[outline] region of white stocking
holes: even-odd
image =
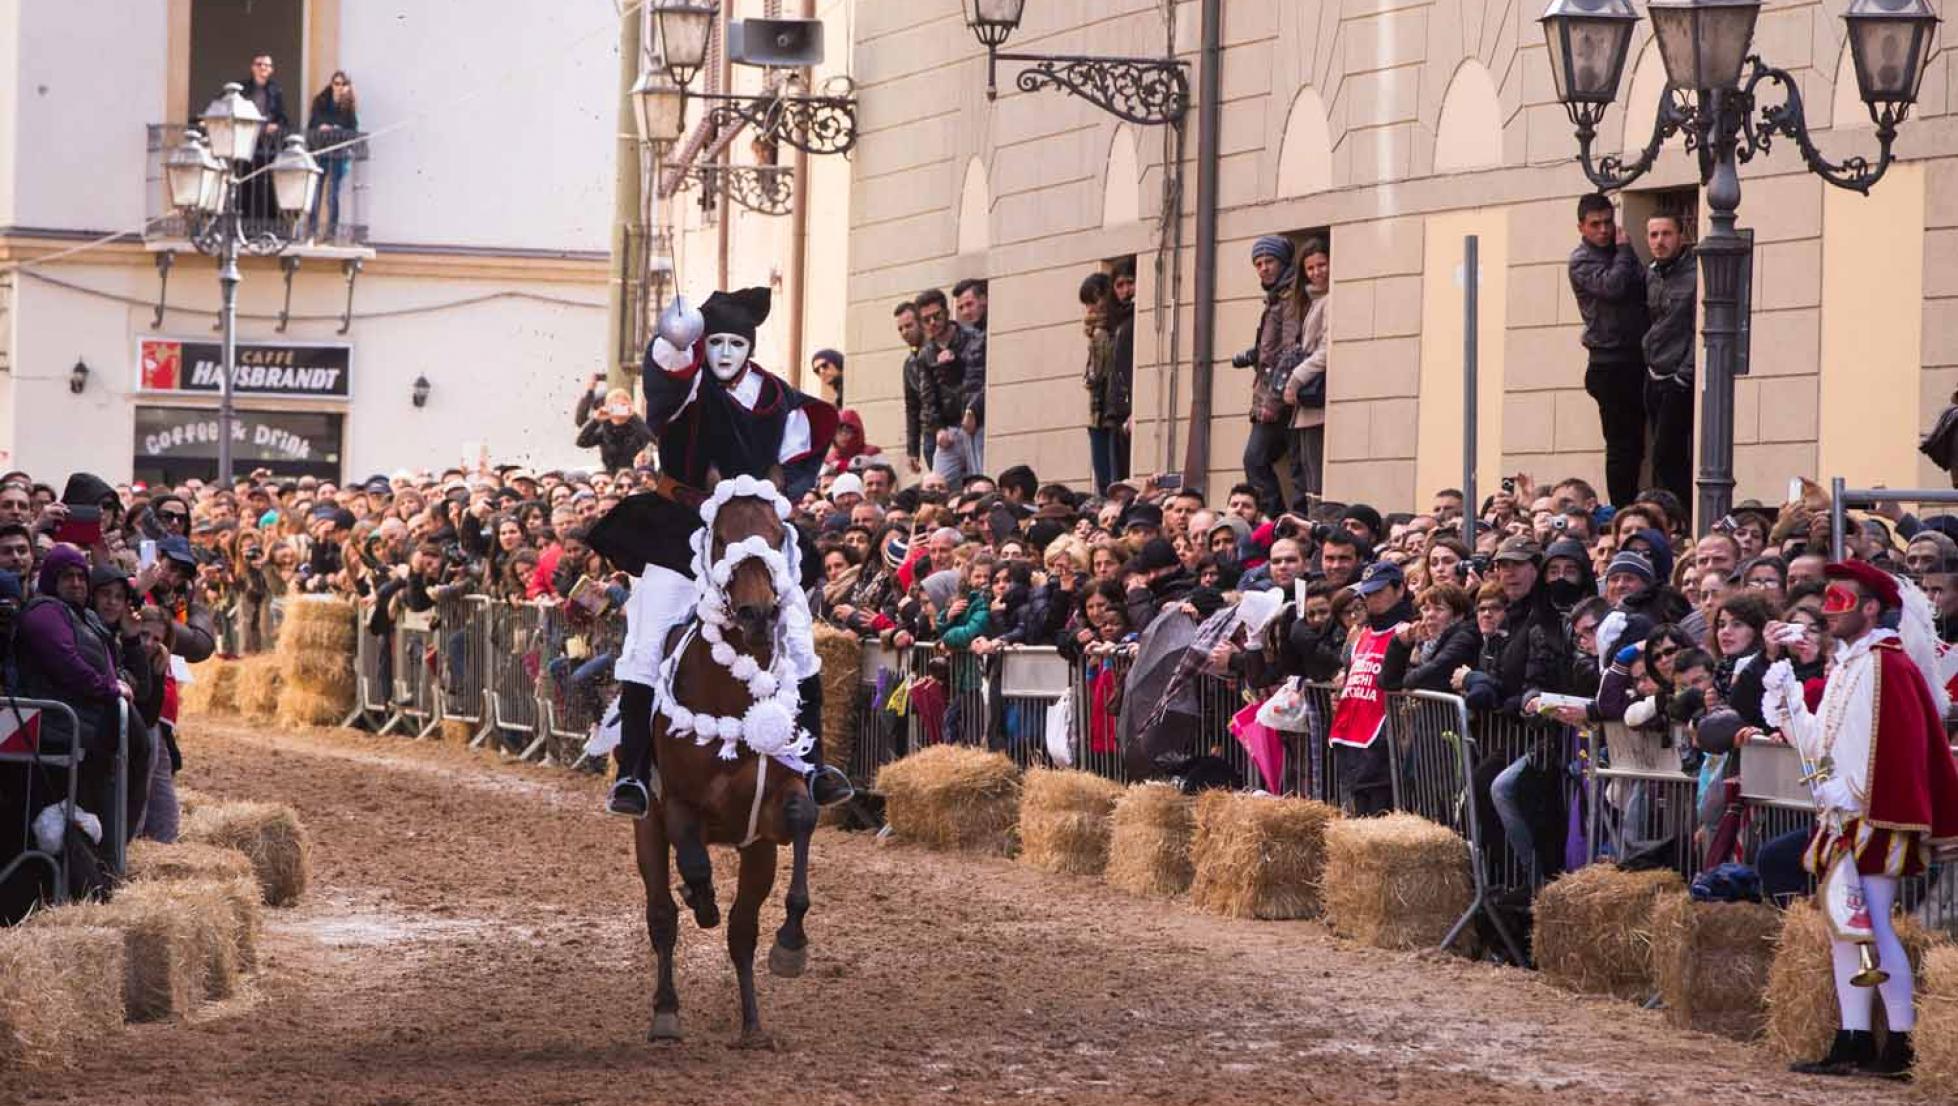
[[[1911,965],[1906,951],[1896,933],[1892,911],[1897,898],[1899,879],[1888,876],[1863,876],[1862,880],[1866,902],[1871,916],[1881,968],[1888,973],[1888,979],[1877,988],[1884,1004],[1888,1028],[1909,1033],[1914,1029],[1914,986]]]
[[[1915,1022],[1912,974],[1908,956],[1895,931],[1892,915],[1899,882],[1895,877],[1863,875],[1861,880],[1881,969],[1889,974],[1887,980],[1875,988],[1858,987],[1850,981],[1860,970],[1860,957],[1856,943],[1832,940],[1832,958],[1843,1030],[1871,1030],[1875,996],[1880,994],[1884,1003],[1887,1025],[1896,1031],[1911,1032]]]

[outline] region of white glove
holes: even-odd
[[[1609,666],[1611,657],[1616,653],[1617,641],[1629,620],[1627,615],[1621,611],[1610,611],[1598,624],[1595,637],[1598,650],[1598,659],[1601,666]]]
[[[659,317],[657,325],[658,335],[678,350],[689,350],[704,334],[704,318],[698,309],[683,295],[676,295]]]
[[[1815,795],[1818,805],[1824,810],[1836,810],[1852,816],[1861,814],[1861,806],[1847,780],[1841,777],[1834,777],[1820,783],[1816,788]]]
[[[1788,660],[1782,659],[1771,665],[1764,675],[1763,680],[1764,690],[1786,694],[1791,691],[1800,693],[1800,682],[1794,675],[1792,666]]]

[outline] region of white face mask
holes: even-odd
[[[724,383],[730,382],[740,373],[747,363],[752,346],[747,339],[735,334],[718,333],[708,335],[705,342],[707,363],[716,378]]]

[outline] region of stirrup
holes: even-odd
[[[854,788],[846,775],[833,765],[821,765],[812,771],[809,781],[811,798],[821,807],[834,806],[850,800],[855,794]]]
[[[642,820],[648,813],[650,806],[650,795],[645,784],[635,777],[627,776],[619,779],[612,785],[605,808],[606,813]]]

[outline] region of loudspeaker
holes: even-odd
[[[733,63],[763,67],[790,68],[819,65],[824,59],[823,23],[816,19],[763,19],[752,18],[732,22],[728,28],[727,48],[729,58]]]

